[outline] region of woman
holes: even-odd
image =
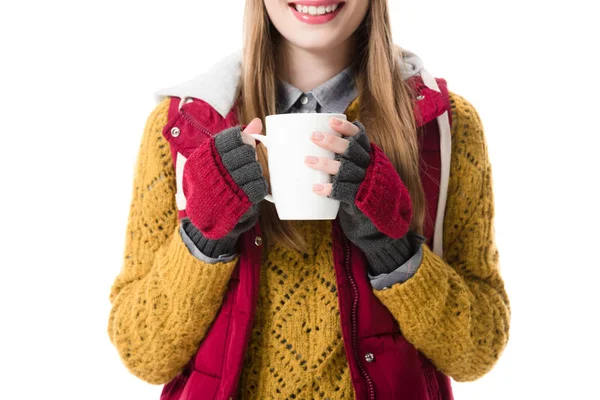
[[[473,381],[490,371],[502,353],[509,339],[510,305],[500,273],[494,239],[492,177],[482,125],[475,108],[462,97],[447,91],[444,80],[430,77],[416,54],[393,47],[386,0],[309,1],[247,0],[245,23],[245,52],[228,57],[207,74],[157,93],[160,102],[148,119],[139,154],[127,232],[124,265],[112,288],[108,333],[129,371],[147,382],[165,385],[161,399],[305,398],[410,399],[452,399],[450,376],[457,381]],[[314,193],[340,200],[341,208],[335,221],[280,221],[272,205],[263,200],[268,192],[268,172],[265,152],[248,134],[261,132],[265,115],[292,112],[346,113],[348,121],[331,120],[331,127],[343,137],[313,134],[313,142],[336,153],[335,161],[306,156],[306,166],[332,174],[332,184],[313,186]]]

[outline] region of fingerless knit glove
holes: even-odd
[[[215,258],[221,255],[233,253],[240,235],[252,228],[258,218],[258,203],[268,194],[268,186],[260,164],[256,159],[256,152],[254,147],[242,141],[240,125],[225,130],[203,143],[189,158],[184,168],[183,187],[187,202],[186,212],[188,217],[181,220],[183,229],[199,250],[208,257]]]
[[[394,271],[414,255],[419,246],[426,241],[426,238],[408,229],[408,224],[404,222],[405,228],[400,228],[401,233],[399,238],[394,238],[380,231],[371,219],[356,204],[362,202],[356,198],[367,174],[367,170],[370,166],[372,149],[363,125],[356,120],[353,124],[361,130],[357,135],[348,137],[349,145],[346,151],[341,154],[336,154],[335,159],[341,162],[339,172],[333,177],[331,198],[341,201],[339,215],[340,224],[348,239],[361,249],[367,258],[372,276]],[[411,204],[407,204],[401,208],[407,211],[402,215],[403,221],[410,221],[411,211]],[[378,201],[385,202],[389,200],[385,198],[385,190],[390,189],[384,187],[382,196]],[[389,215],[388,219],[396,216]],[[385,181],[378,184],[385,185]]]

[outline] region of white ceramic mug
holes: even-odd
[[[318,146],[311,141],[311,136],[314,131],[318,131],[340,137],[339,133],[330,128],[330,120],[334,117],[346,120],[346,116],[342,114],[320,113],[292,113],[284,114],[270,115],[266,117],[266,136],[257,134],[250,134],[257,140],[262,142],[268,149],[268,163],[272,196],[268,194],[265,199],[275,204],[278,215],[281,220],[332,220],[336,218],[340,206],[339,201],[312,192],[313,183],[331,183],[331,175],[324,172],[310,168],[304,161],[306,156],[310,155],[334,159],[335,153]]]

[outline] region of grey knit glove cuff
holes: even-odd
[[[378,241],[373,240],[370,247],[366,247],[365,255],[369,263],[371,275],[376,276],[382,274],[388,274],[394,271],[400,267],[416,254],[422,243],[426,242],[426,238],[410,229],[405,236],[398,239],[394,239],[387,237]]]
[[[241,235],[252,228],[256,222],[259,216],[258,209],[259,205],[255,204],[243,215],[232,231],[228,233],[225,237],[215,240],[206,238],[198,228],[192,223],[190,219],[186,217],[181,219],[181,223],[184,230],[189,237],[200,252],[211,258],[217,258],[222,255],[226,255],[235,253],[238,240]]]
[[[329,197],[341,201],[339,215],[339,219],[342,229],[349,240],[362,250],[368,261],[371,275],[377,275],[394,271],[411,258],[426,239],[410,230],[403,238],[394,239],[378,231],[369,218],[356,207],[355,200],[360,186],[366,174],[367,169],[370,163],[370,155],[371,147],[363,125],[356,120],[353,124],[359,128],[359,134],[348,138],[350,147],[343,153],[336,155],[335,159],[340,161],[340,171],[332,178],[332,193]]]
[[[236,126],[219,132],[214,138],[215,146],[223,164],[236,184],[244,191],[253,204],[240,219],[231,232],[224,237],[216,240],[207,239],[198,228],[187,217],[181,220],[183,229],[199,250],[205,255],[212,258],[217,258],[222,255],[234,253],[239,238],[241,234],[251,229],[258,219],[259,213],[258,203],[268,194],[268,184],[263,175],[262,167],[256,159],[256,151],[254,147],[243,142],[241,135],[241,126]]]
[[[256,151],[254,147],[242,141],[241,132],[241,126],[235,126],[221,132],[214,137],[216,149],[221,157],[222,162],[235,182],[247,195],[250,201],[255,204],[264,199],[268,192],[268,185],[266,179],[264,178],[261,164],[256,159]]]
[[[350,241],[362,250],[368,262],[370,275],[376,276],[385,273],[390,273],[398,268],[409,260],[417,251],[420,245],[426,241],[425,237],[411,230],[409,230],[405,236],[397,239],[392,238],[380,232],[366,215],[355,206],[341,203],[339,215],[339,221],[343,231]]]

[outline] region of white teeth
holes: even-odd
[[[295,7],[297,11],[304,14],[315,15],[323,15],[334,11],[338,8],[338,4],[334,4],[325,6],[310,6],[295,4]]]

